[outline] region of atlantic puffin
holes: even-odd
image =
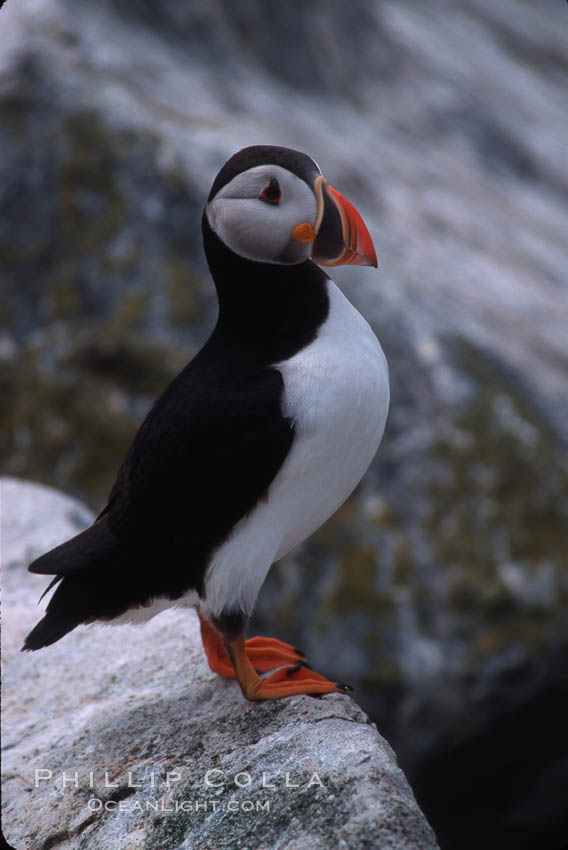
[[[202,218],[203,247],[218,296],[218,318],[208,341],[157,400],[143,422],[123,462],[105,507],[90,527],[32,562],[30,572],[55,576],[45,592],[56,586],[44,616],[25,639],[24,651],[49,646],[83,622],[140,622],[173,605],[197,608],[202,639],[210,669],[223,676],[237,679],[246,699],[264,700],[298,694],[322,695],[351,689],[312,671],[301,652],[279,640],[261,637],[246,639],[247,624],[270,566],[310,535],[345,502],[368,468],[382,437],[389,405],[388,367],[381,346],[370,326],[319,266],[355,265],[378,266],[372,240],[358,211],[326,180],[310,155],[283,147],[257,145],[241,149],[224,164],[213,183]]]

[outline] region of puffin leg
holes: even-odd
[[[214,672],[228,678],[235,678],[235,673],[232,665],[226,653],[222,639],[220,635],[206,619],[202,615],[198,608],[197,610],[200,623],[200,629],[202,641],[209,667]]]
[[[244,696],[251,701],[274,699],[300,694],[307,694],[318,696],[330,693],[343,693],[352,689],[347,685],[342,685],[335,683],[316,673],[301,662],[291,667],[282,668],[263,679],[259,677],[250,660],[244,635],[237,637],[225,637],[224,642],[227,653],[232,662],[238,681]]]
[[[304,660],[304,655],[289,644],[272,638],[255,637],[245,641],[246,652],[256,672],[261,673],[268,672],[284,665],[295,667],[299,665],[308,666]],[[236,678],[235,671],[224,645],[222,636],[201,613],[198,608],[198,613],[202,640],[209,666],[212,671],[228,678]]]

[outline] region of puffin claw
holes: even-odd
[[[336,683],[336,687],[341,690],[345,692],[353,692],[354,690],[353,686],[352,686],[347,683]]]
[[[300,660],[293,666],[287,668],[285,674],[290,675],[296,672],[302,668],[306,668],[310,670],[314,669],[306,662],[302,660]]]

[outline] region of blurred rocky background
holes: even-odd
[[[343,269],[333,276],[377,330],[391,366],[392,405],[387,431],[377,459],[356,493],[327,525],[271,572],[259,604],[255,628],[301,645],[321,671],[354,684],[358,700],[394,747],[444,850],[557,850],[568,842],[567,778],[568,632],[568,5],[558,0],[423,0],[287,1],[231,0],[8,0],[0,12],[0,411],[3,472],[48,483],[101,508],[128,443],[154,398],[204,341],[215,322],[215,298],[201,251],[200,216],[214,174],[230,154],[246,144],[271,143],[300,148],[314,156],[329,179],[359,207],[375,240],[381,269]]]

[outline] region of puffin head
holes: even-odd
[[[252,146],[243,149],[230,158],[215,178],[206,206],[205,215],[211,228],[222,242],[237,255],[253,261],[283,265],[294,265],[311,258],[317,264],[331,266],[346,264],[377,266],[377,259],[371,238],[361,217],[353,205],[327,182],[315,161],[302,152],[277,146]]]

